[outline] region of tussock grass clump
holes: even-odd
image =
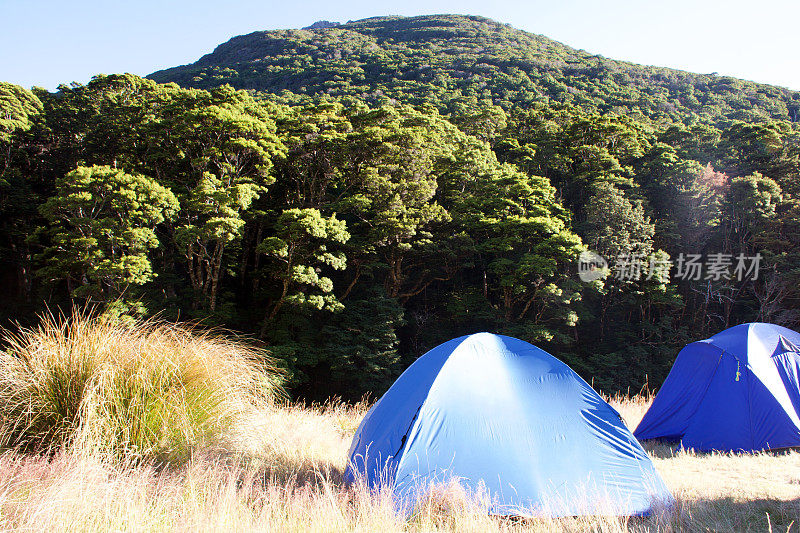
[[[156,321],[121,322],[104,316],[93,317],[78,312],[68,319],[45,316],[37,327],[3,335],[0,364],[0,445],[35,452],[69,449],[109,454],[117,458],[168,461],[184,461],[194,448],[234,448],[249,426],[248,421],[280,394],[281,374],[264,353],[239,341],[173,324]]]

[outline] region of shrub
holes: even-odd
[[[67,447],[109,454],[119,458],[183,461],[197,446],[227,449],[234,447],[255,411],[266,408],[281,392],[282,375],[265,353],[238,340],[159,321],[122,322],[106,316],[92,317],[77,312],[69,319],[43,316],[39,327],[3,334],[5,348],[0,353],[0,444],[30,452],[54,451]]]

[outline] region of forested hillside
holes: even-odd
[[[755,121],[767,119],[800,120],[800,95],[793,91],[715,74],[700,75],[666,68],[649,67],[608,59],[574,49],[540,35],[531,34],[482,17],[443,15],[415,17],[376,17],[327,28],[257,32],[233,38],[193,64],[156,72],[149,77],[160,82],[174,81],[186,87],[209,88],[227,83],[237,88],[269,92],[295,102],[299,95],[349,95],[376,105],[398,101],[417,105],[430,103],[444,112],[463,112],[469,108],[482,109],[485,98],[507,111],[536,103],[576,105],[587,112],[613,113],[662,124],[692,120],[726,127],[732,120]]]
[[[699,75],[608,60],[478,17],[374,18],[313,29],[261,32],[232,39],[193,65],[161,71],[146,79],[131,75],[96,76],[89,84],[63,85],[55,93],[0,83],[0,275],[5,291],[0,306],[2,323],[26,322],[46,306],[68,308],[73,302],[111,307],[116,313],[199,320],[257,337],[289,370],[293,393],[316,400],[335,394],[349,398],[380,391],[422,352],[454,336],[486,330],[516,336],[549,350],[605,391],[660,385],[680,347],[738,322],[762,320],[797,328],[800,312],[800,148],[797,123],[800,93],[715,75]],[[587,281],[578,274],[578,255],[589,249],[608,259],[610,269]]]

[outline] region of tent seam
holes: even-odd
[[[408,436],[412,434],[421,419],[419,415],[421,411],[428,399],[433,388],[440,376],[443,368],[450,359],[455,351],[467,341],[472,335],[466,335],[460,343],[452,349],[445,361],[439,369],[434,379],[431,383],[411,422],[408,430],[404,436],[405,440],[401,442],[401,446],[397,453],[403,452],[400,458],[397,462],[395,472],[400,471],[401,464],[405,457],[405,448],[408,446],[409,440]],[[395,473],[395,477],[391,486],[395,486],[397,479]]]
[[[748,418],[749,425],[750,443],[750,448],[751,450],[755,449],[755,443],[753,429],[751,391],[751,380],[754,378],[753,373],[748,362],[745,366],[747,370],[747,396]]]

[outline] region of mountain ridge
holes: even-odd
[[[613,112],[665,123],[697,121],[725,126],[736,120],[751,122],[777,119],[797,123],[800,113],[800,92],[728,76],[695,73],[664,67],[640,65],[578,50],[560,42],[483,17],[455,15],[432,15],[415,17],[373,17],[326,28],[293,30],[266,30],[233,37],[196,62],[155,72],[148,77],[160,82],[176,82],[183,86],[209,88],[227,83],[237,88],[293,98],[297,95],[352,96],[378,103],[395,100],[418,105],[428,102],[448,111],[454,98],[487,99],[507,109],[536,102],[572,104],[601,113]]]

